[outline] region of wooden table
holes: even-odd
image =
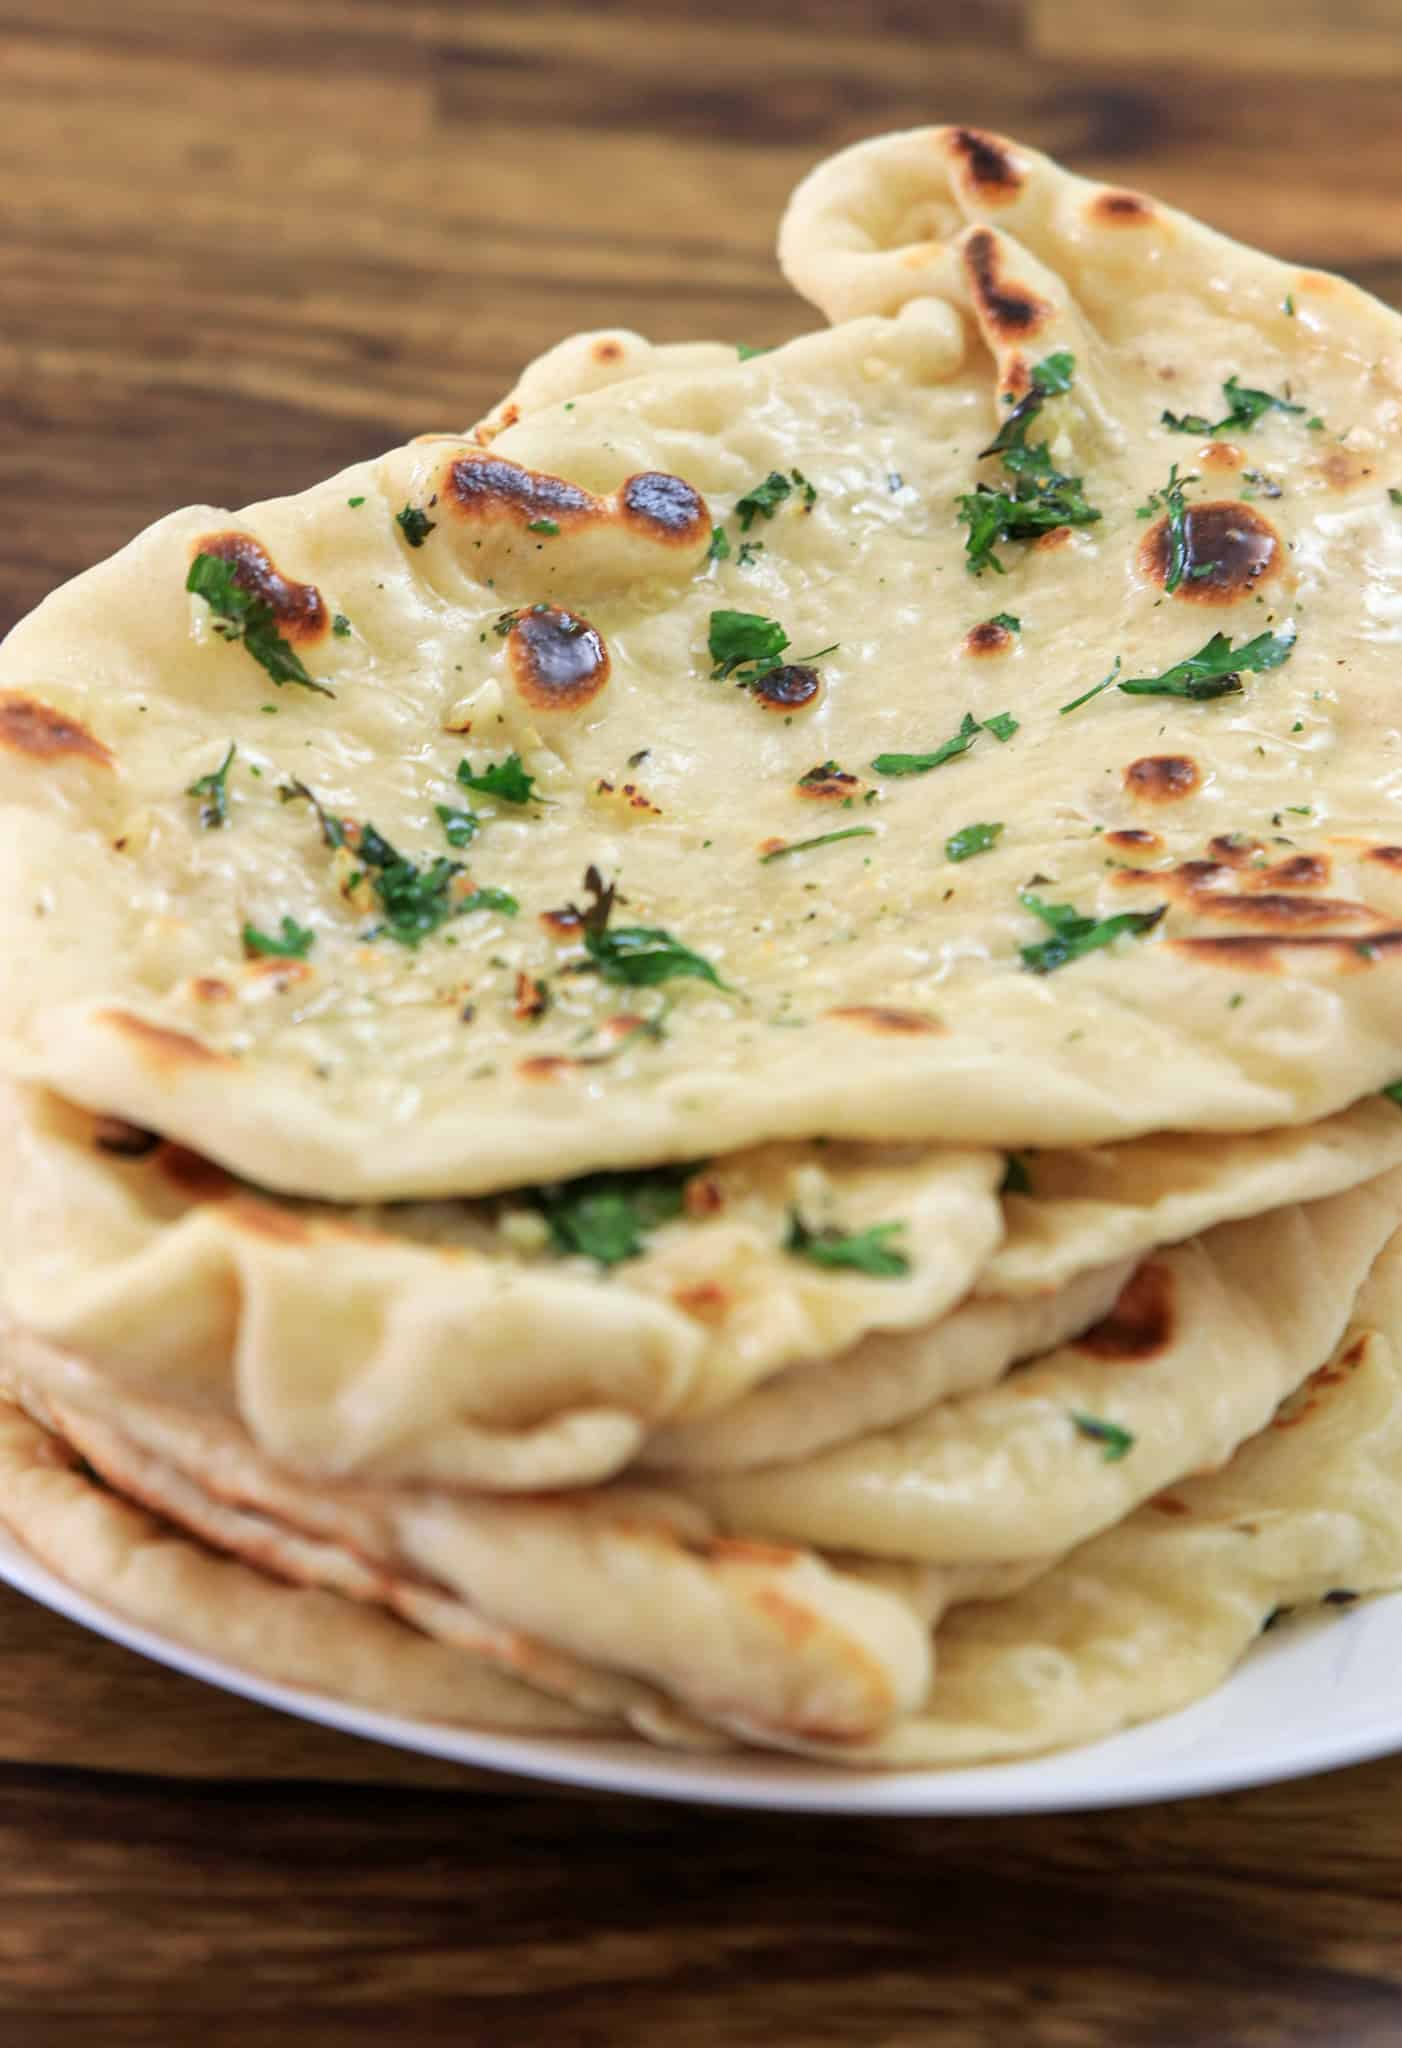
[[[685,12],[629,0],[477,7],[446,0],[0,0],[0,504],[0,626],[169,506],[197,499],[232,505],[304,483],[421,428],[463,425],[505,387],[517,365],[569,329],[622,321],[665,339],[704,333],[766,343],[804,323],[771,263],[772,228],[787,189],[810,161],[861,134],[948,117],[1004,128],[1095,174],[1144,185],[1296,260],[1339,268],[1402,301],[1402,44],[1396,0],[1095,0],[870,0],[715,1]],[[1101,1816],[960,1824],[754,1817],[556,1794],[405,1758],[283,1720],[160,1671],[6,1594],[0,1595],[0,2041],[8,2048],[323,2048],[445,2040],[552,2048],[851,2043],[1127,2048],[1396,2044],[1402,2037],[1402,1762],[1196,1805]]]

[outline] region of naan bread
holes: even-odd
[[[988,1390],[942,1403],[894,1429],[858,1438],[809,1459],[744,1472],[691,1475],[685,1488],[722,1526],[757,1536],[950,1566],[1054,1558],[1120,1520],[1145,1500],[1187,1475],[1219,1466],[1335,1348],[1371,1266],[1402,1221],[1402,1168],[1377,1181],[1318,1202],[1228,1225],[1141,1263],[1110,1316],[1079,1339],[1021,1368]]]
[[[955,1766],[999,1761],[1081,1743],[1185,1706],[1219,1686],[1280,1612],[1333,1599],[1343,1604],[1402,1582],[1402,1362],[1395,1336],[1402,1323],[1402,1242],[1394,1240],[1368,1284],[1345,1342],[1266,1430],[1242,1447],[1222,1472],[1187,1481],[1090,1543],[1013,1598],[959,1608],[940,1629],[938,1681],[927,1710],[903,1720],[874,1744],[820,1750],[842,1765]]]
[[[430,1204],[350,1211],[271,1201],[182,1149],[74,1109],[49,1093],[0,1091],[10,1165],[0,1197],[4,1295],[13,1320],[89,1356],[122,1383],[243,1419],[269,1454],[298,1470],[516,1488],[588,1482],[626,1465],[655,1423],[711,1413],[790,1364],[846,1351],[868,1332],[924,1329],[968,1293],[1002,1231],[999,1154],[942,1148],[773,1146],[715,1161],[673,1194],[677,1215],[639,1232],[640,1254],[609,1267],[553,1249],[545,1217],[521,1195],[502,1205]],[[813,1230],[863,1231],[895,1221],[905,1269],[871,1277],[850,1268],[824,1267],[784,1250],[794,1212]]]
[[[524,1732],[603,1735],[626,1732],[620,1717],[584,1712],[517,1681],[378,1611],[313,1587],[294,1587],[191,1542],[128,1500],[95,1486],[74,1453],[9,1402],[0,1402],[0,1521],[24,1546],[71,1585],[130,1620],[199,1652],[281,1683],[330,1693],[373,1709],[435,1722]]]
[[[1091,185],[997,139],[938,129],[842,157],[800,192],[783,236],[789,273],[842,324],[747,361],[667,363],[535,410],[482,440],[433,438],[267,506],[178,512],[43,605],[0,649],[0,997],[6,1065],[94,1109],[156,1127],[271,1189],[343,1199],[452,1195],[813,1135],[1019,1146],[1091,1144],[1148,1131],[1240,1132],[1317,1119],[1395,1078],[1401,830],[1392,779],[1379,776],[1401,585],[1398,317],[1343,283],[1251,253],[1149,200]],[[1032,425],[1100,518],[997,548],[1007,574],[969,575],[958,498],[1008,475],[985,450],[1047,361],[1075,363]],[[334,697],[272,678],[184,587],[194,555],[215,553]],[[410,946],[385,932],[383,843],[345,830],[371,823],[404,858],[392,872],[422,909],[430,864],[453,853],[435,809],[472,805],[470,880],[439,872],[438,910],[473,903]],[[1266,636],[1279,664],[1215,701],[1093,690],[1102,677],[1159,678],[1222,631],[1235,649]],[[725,610],[778,620],[794,665],[749,689],[710,676],[711,615]],[[1062,918],[1165,914],[1050,972],[1030,893]],[[518,752],[545,803],[463,793],[457,764],[478,776]],[[228,824],[206,829],[190,785],[214,775],[233,743]],[[883,774],[874,761],[938,751],[969,715],[964,748],[926,776]],[[790,490],[748,517],[764,552],[741,559],[742,500],[775,473]],[[946,842],[972,824],[1003,829],[977,859],[941,859]],[[245,926],[295,948],[315,934],[306,957],[242,957]],[[1170,464],[1186,483],[1179,551],[1168,532]],[[829,829],[871,834],[767,859]],[[1163,425],[1165,405],[1211,432]],[[585,890],[590,865],[620,897]]]

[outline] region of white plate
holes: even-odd
[[[471,1765],[597,1789],[753,1808],[924,1815],[1001,1814],[1089,1808],[1197,1796],[1355,1763],[1402,1747],[1402,1594],[1290,1622],[1269,1634],[1226,1687],[1188,1710],[1087,1747],[1026,1763],[942,1772],[851,1772],[765,1755],[683,1758],[636,1742],[491,1735],[365,1711],[327,1696],[266,1682],[125,1621],[66,1585],[0,1531],[0,1578],[52,1609],[140,1654],[255,1701],[373,1740]]]

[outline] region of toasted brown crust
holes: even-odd
[[[826,1012],[829,1016],[881,1035],[907,1036],[918,1035],[937,1035],[946,1029],[941,1020],[932,1013],[909,1009],[870,1005],[836,1007]]]
[[[1000,136],[974,128],[960,127],[948,134],[946,146],[955,159],[966,187],[982,200],[996,204],[1010,202],[1022,189],[1025,181],[1011,148]]]
[[[1129,1279],[1108,1316],[1076,1340],[1076,1348],[1104,1361],[1141,1362],[1165,1349],[1172,1339],[1175,1321],[1172,1272],[1165,1266],[1148,1259]]]
[[[1219,606],[1237,602],[1279,573],[1285,551],[1276,528],[1251,505],[1237,500],[1220,500],[1189,506],[1184,513],[1185,556],[1182,577],[1172,595],[1187,602]],[[1168,582],[1171,548],[1167,517],[1159,517],[1144,536],[1139,547],[1139,566],[1146,577],[1162,586]]]
[[[115,756],[80,720],[20,691],[0,691],[0,748],[41,761],[80,759],[110,770],[115,765]]]
[[[1001,239],[990,229],[976,229],[964,240],[963,257],[969,289],[982,326],[999,342],[1012,343],[1036,334],[1053,318],[1054,308],[1024,285],[1001,274]]]
[[[230,564],[238,587],[270,607],[280,635],[290,642],[306,644],[325,637],[330,622],[327,608],[318,587],[283,576],[262,544],[247,533],[231,530],[204,536],[195,545],[193,553],[213,555]]]
[[[232,1057],[216,1050],[189,1034],[174,1028],[155,1024],[124,1009],[108,1008],[98,1013],[97,1020],[128,1041],[147,1062],[159,1071],[169,1073],[196,1066],[220,1066],[232,1069],[238,1064]]]

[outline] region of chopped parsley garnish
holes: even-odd
[[[1288,627],[1277,633],[1265,632],[1233,649],[1228,635],[1219,631],[1194,655],[1154,677],[1129,678],[1119,682],[1119,691],[1137,695],[1163,695],[1200,700],[1241,692],[1241,672],[1267,672],[1280,666],[1290,657],[1298,636],[1294,627]]]
[[[464,847],[472,841],[478,831],[480,822],[474,812],[438,803],[435,810],[449,843],[456,847]]]
[[[394,516],[396,521],[410,547],[417,549],[423,545],[429,533],[435,530],[437,522],[431,521],[421,509],[408,504]]]
[[[642,1254],[648,1233],[684,1213],[684,1184],[698,1169],[693,1165],[632,1172],[602,1173],[531,1191],[529,1197],[549,1226],[553,1246],[558,1252],[584,1256],[607,1268]]]
[[[551,517],[541,516],[527,522],[526,531],[533,534],[538,534],[552,537],[558,536],[560,529],[558,522]]]
[[[594,966],[606,981],[633,986],[653,986],[674,978],[699,978],[721,988],[727,987],[710,963],[662,928],[620,927],[597,934],[586,932],[584,944]]]
[[[1286,315],[1291,317],[1295,316],[1296,310],[1293,295],[1287,294],[1284,299],[1282,304],[1282,308]]]
[[[1009,487],[998,489],[983,483],[957,499],[959,521],[967,525],[966,567],[976,575],[989,567],[1002,574],[1005,567],[993,550],[1005,540],[1030,539],[1059,527],[1089,524],[1103,516],[1084,497],[1081,479],[1065,475],[1056,468],[1047,442],[1027,443],[1028,430],[1050,396],[1070,391],[1074,374],[1074,356],[1063,350],[1047,357],[1033,368],[1031,388],[1007,416],[993,441],[980,452],[980,459],[997,454],[1010,480]]]
[[[817,500],[817,489],[796,467],[787,475],[778,471],[771,471],[765,479],[737,500],[734,510],[742,531],[747,533],[756,518],[772,519],[780,506],[797,490],[802,494],[804,510],[810,511]]]
[[[1388,492],[1389,499],[1394,506],[1402,506],[1402,489],[1395,487],[1389,487]]]
[[[654,986],[670,979],[697,978],[723,989],[728,987],[710,963],[663,928],[610,926],[616,895],[616,884],[605,884],[598,869],[591,865],[586,871],[583,885],[593,900],[580,915],[585,949],[589,957],[589,966],[606,981],[629,986]]]
[[[1071,1420],[1081,1435],[1102,1445],[1103,1462],[1118,1462],[1133,1448],[1135,1436],[1120,1426],[1106,1420],[1071,1410]]]
[[[524,770],[520,756],[512,750],[502,762],[491,764],[479,773],[474,773],[467,759],[460,761],[456,773],[457,782],[465,788],[495,797],[504,802],[519,805],[541,800],[535,796],[535,778]]]
[[[1100,682],[1059,708],[1059,715],[1066,715],[1093,699],[1117,681],[1122,664],[1121,659],[1116,657],[1112,669]]]
[[[382,931],[406,946],[415,947],[444,923],[456,917],[476,910],[495,910],[514,916],[520,905],[505,891],[480,888],[462,896],[454,891],[455,879],[465,872],[461,863],[439,856],[422,868],[398,851],[367,820],[352,847],[384,912],[384,922],[366,936],[375,937]]]
[[[1380,1092],[1402,1109],[1402,1079],[1384,1087]]]
[[[1188,543],[1184,487],[1199,480],[1195,473],[1179,479],[1177,463],[1171,465],[1167,484],[1151,494],[1144,505],[1137,509],[1137,517],[1149,519],[1160,506],[1165,512],[1168,542],[1168,556],[1165,579],[1165,592],[1171,595],[1177,590],[1187,572],[1188,558]]]
[[[239,585],[234,565],[220,556],[199,552],[192,562],[184,588],[205,600],[213,616],[214,631],[227,641],[242,641],[247,653],[261,666],[277,686],[292,682],[330,697],[336,693],[310,675],[298,655],[278,631],[273,605]]]
[[[1322,416],[1314,415],[1306,421],[1306,428],[1312,431],[1320,431],[1324,430],[1326,423]]]
[[[790,645],[789,636],[778,622],[758,614],[722,609],[710,613],[708,645],[713,664],[712,679],[725,680],[742,668],[763,665],[759,670],[775,665]]]
[[[279,785],[277,793],[282,803],[303,800],[309,802],[316,814],[323,843],[333,849],[342,847],[349,843],[344,823],[327,810],[306,784],[294,777],[287,784]]]
[[[365,495],[357,495],[348,498],[347,503],[350,508],[355,509],[363,505],[366,501]]]
[[[289,916],[284,915],[281,920],[279,936],[270,936],[246,922],[242,929],[242,941],[246,952],[251,955],[304,958],[311,949],[316,935],[312,929],[300,925]]]
[[[767,864],[785,857],[838,842],[859,837],[876,836],[875,828],[858,826],[839,830],[794,842],[783,844],[760,856],[760,864]]]
[[[902,1220],[878,1224],[860,1232],[846,1233],[831,1226],[811,1231],[796,1208],[791,1208],[784,1250],[825,1268],[851,1268],[872,1277],[902,1277],[910,1271],[910,1257],[890,1241],[904,1233],[907,1227]]]
[[[950,836],[945,843],[946,858],[956,864],[993,848],[1004,829],[1003,822],[969,824]]]
[[[743,362],[772,351],[774,345],[753,346],[742,342],[736,342],[737,359]]]
[[[1147,911],[1125,912],[1099,920],[1077,912],[1073,906],[1050,904],[1027,890],[1019,892],[1019,901],[1054,933],[1051,940],[1019,947],[1024,968],[1038,974],[1047,974],[1091,952],[1109,945],[1123,934],[1142,936],[1155,926],[1166,913],[1166,904]]]
[[[1006,612],[1001,612],[993,616],[989,623],[1002,627],[1011,632],[1018,633],[1021,629],[1021,622],[1018,617]]]
[[[975,742],[980,732],[986,730],[1000,741],[1007,741],[1018,728],[1018,722],[1007,713],[997,714],[982,723],[966,712],[958,732],[929,754],[891,753],[876,756],[870,764],[875,773],[892,777],[924,774],[965,753]]]
[[[236,743],[230,742],[224,758],[216,769],[199,778],[187,788],[186,795],[204,799],[199,814],[200,825],[206,829],[221,828],[228,822],[229,806],[227,778],[236,754]]]
[[[1031,1195],[1033,1191],[1029,1169],[1024,1158],[1018,1153],[1010,1153],[1005,1156],[1005,1168],[999,1191],[1003,1194]]]
[[[1227,432],[1248,430],[1266,413],[1276,411],[1286,414],[1303,414],[1305,407],[1260,389],[1242,386],[1233,374],[1222,386],[1223,395],[1229,409],[1222,419],[1212,422],[1197,414],[1177,415],[1166,409],[1161,415],[1161,423],[1174,431],[1209,436]]]
[[[333,617],[332,630],[335,637],[349,637],[352,631],[351,622],[345,614],[337,612]]]
[[[764,552],[764,543],[753,541],[745,541],[740,544],[737,556],[737,566],[741,568],[751,567],[759,552]]]
[[[730,540],[722,526],[714,526],[712,532],[706,560],[711,561],[727,560],[731,552]]]

